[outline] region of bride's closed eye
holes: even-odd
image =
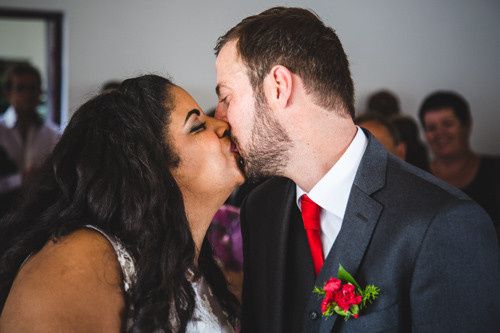
[[[196,116],[196,118],[191,122],[193,123],[189,129],[189,133],[196,133],[206,129],[206,122],[201,122],[198,118],[200,117],[201,113],[198,109],[193,109],[187,113],[184,123],[186,125],[188,124],[188,120],[194,116]]]
[[[195,124],[191,127],[190,132],[191,133],[196,133],[206,129],[206,122],[202,122],[202,123]]]

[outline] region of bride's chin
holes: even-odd
[[[237,185],[238,186],[242,185],[245,181],[246,179],[244,172],[244,168],[242,164],[241,165],[237,165],[236,168],[237,175],[236,179]]]
[[[238,155],[239,156],[236,156],[234,160],[234,164],[232,164],[232,170],[229,172],[233,172],[236,174],[235,179],[236,184],[235,186],[237,187],[241,185],[245,182],[246,178],[244,172],[244,163],[242,158]]]
[[[245,181],[246,180],[242,173],[240,173],[241,176],[237,183],[235,188],[236,188],[242,185]]]
[[[231,192],[235,190],[244,183],[246,179],[245,179],[244,175],[241,170],[234,170],[234,172],[231,178],[232,178],[231,184]]]

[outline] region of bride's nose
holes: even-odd
[[[221,138],[231,135],[230,134],[230,128],[228,123],[222,120],[216,119],[217,118],[212,118],[212,120],[214,123],[214,127],[216,132],[220,139]]]

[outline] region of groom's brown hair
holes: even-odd
[[[219,38],[214,49],[217,56],[226,43],[236,40],[238,52],[242,60],[249,69],[248,74],[254,90],[258,95],[262,90],[262,83],[265,77],[274,65],[282,65],[301,77],[308,93],[312,94],[317,104],[325,108],[335,110],[342,116],[354,117],[354,90],[347,57],[342,47],[340,40],[333,29],[324,25],[318,16],[309,10],[298,8],[274,7],[259,14],[245,18],[241,22]]]

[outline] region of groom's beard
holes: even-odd
[[[272,176],[282,176],[289,159],[288,153],[293,144],[286,131],[271,114],[263,94],[259,92],[256,97],[255,102],[254,124],[251,133],[250,142],[248,148],[242,154],[245,161],[245,172],[247,177],[254,180]]]

